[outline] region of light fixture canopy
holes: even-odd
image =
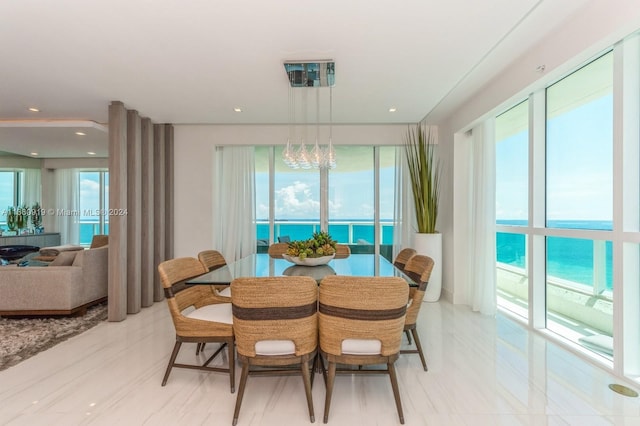
[[[312,168],[327,169],[332,169],[336,167],[336,156],[332,141],[333,86],[335,85],[335,63],[331,60],[316,60],[314,61],[285,61],[284,66],[289,82],[289,136],[282,154],[283,161],[290,167],[295,169],[299,168],[308,169]],[[326,88],[329,92],[329,137],[326,145],[320,146],[320,91]],[[315,143],[309,151],[305,143],[305,136],[308,130],[307,117],[307,105],[309,89],[314,89],[316,98],[315,106],[316,114],[315,126],[316,132]],[[298,104],[297,96],[300,98],[300,112],[301,120],[299,125],[296,119],[296,112]],[[301,136],[297,142],[296,133],[297,127],[303,127],[300,132]],[[294,145],[298,145],[297,150]]]

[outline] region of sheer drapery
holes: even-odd
[[[50,214],[54,215],[55,231],[60,233],[62,244],[79,244],[79,202],[78,179],[78,169],[56,169],[54,172],[55,206],[47,206],[46,214]]]
[[[214,248],[220,251],[228,262],[236,260],[256,252],[255,197],[255,153],[253,147],[243,147],[225,146],[216,148],[214,152],[215,160],[213,206],[213,238]]]
[[[22,199],[24,204],[28,207],[32,207],[36,202],[41,203],[41,169],[24,169],[24,177],[22,191],[23,197]]]
[[[469,227],[467,251],[468,255],[467,284],[472,309],[486,315],[493,315],[496,311],[496,259],[495,236],[495,122],[493,117],[472,129],[470,148],[469,198],[468,221]]]
[[[410,184],[408,169],[406,165],[406,159],[405,148],[401,146],[396,147],[395,164],[395,190],[394,211],[393,258],[404,248],[413,246],[413,235],[415,232],[415,226],[411,225],[415,222],[415,211],[413,207],[413,199]]]

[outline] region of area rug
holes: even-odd
[[[0,318],[0,371],[4,370],[49,348],[89,329],[107,319],[107,304],[103,303],[89,308],[84,316],[72,317],[17,318]]]

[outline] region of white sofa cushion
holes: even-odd
[[[219,295],[227,297],[231,297],[231,288],[230,286],[218,292]]]

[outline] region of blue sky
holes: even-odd
[[[612,95],[608,95],[580,105],[550,119],[547,124],[547,220],[612,220],[612,128],[613,118]],[[526,130],[510,136],[496,144],[496,216],[498,220],[527,220],[528,174],[528,135]]]
[[[329,211],[330,219],[365,219],[372,220],[374,213],[374,203],[373,172],[368,170],[341,172],[340,165],[335,169],[330,171],[330,190]],[[319,201],[319,170],[292,170],[282,173],[277,173],[275,183],[276,219],[319,219],[320,206]],[[380,211],[382,219],[393,219],[394,167],[381,168],[381,202]],[[268,181],[266,173],[258,172],[256,176],[256,218],[261,219],[268,219]]]

